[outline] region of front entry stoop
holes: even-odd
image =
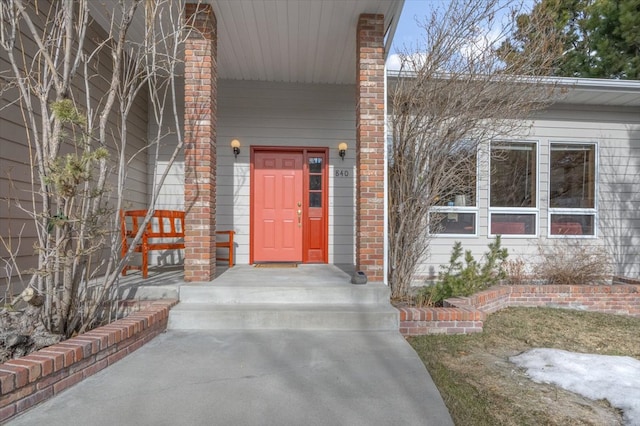
[[[212,282],[181,285],[180,290],[180,303],[171,310],[167,329],[180,330],[290,330],[399,331],[399,312],[389,303],[390,289],[382,283],[369,283],[365,285],[351,285],[349,275],[333,265],[301,265],[297,268],[278,269],[274,268],[256,268],[246,265],[239,265],[228,270]]]

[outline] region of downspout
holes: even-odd
[[[398,0],[395,13],[392,18],[388,28],[386,28],[386,34],[384,58],[384,82],[383,86],[384,98],[384,142],[383,165],[384,169],[383,186],[383,277],[383,281],[388,287],[389,257],[389,242],[388,219],[388,208],[389,204],[388,199],[388,120],[387,107],[388,103],[387,76],[387,68],[386,63],[392,44],[395,33],[405,1],[406,0]]]

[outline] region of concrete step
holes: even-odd
[[[345,305],[312,304],[308,303],[298,304],[289,303],[285,304],[257,304],[225,305],[202,303],[181,303],[171,310],[167,329],[180,330],[267,330],[348,330],[377,331],[397,331],[399,326],[399,312],[389,304]]]
[[[390,288],[381,283],[369,283],[365,285],[354,285],[347,283],[327,283],[310,286],[306,285],[285,284],[279,285],[218,285],[214,283],[201,284],[185,284],[180,287],[180,303],[209,304],[229,304],[233,305],[246,304],[321,304],[348,305],[389,304]]]

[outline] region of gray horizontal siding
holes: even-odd
[[[34,189],[31,184],[31,164],[29,160],[30,152],[27,142],[27,137],[19,104],[15,101],[18,97],[17,91],[13,89],[2,93],[0,97],[0,198],[4,199],[0,205],[0,235],[6,240],[11,236],[15,248],[22,228],[22,234],[17,259],[18,265],[23,272],[36,266],[37,260],[34,254],[34,245],[36,241],[36,233],[34,225],[28,214],[20,211],[20,206],[33,211],[31,200]],[[127,168],[128,177],[124,187],[125,206],[139,208],[145,205],[147,197],[147,162],[146,153],[140,153],[147,138],[147,95],[144,89],[135,101],[128,123],[127,130],[128,145],[125,151],[125,156],[129,162]],[[94,109],[103,102],[108,82],[104,77],[110,74],[110,59],[103,55],[98,63],[92,64],[92,71],[100,70],[101,76],[94,75],[90,80],[91,95],[90,100]],[[116,105],[110,118],[108,135],[114,135],[108,142],[112,161],[117,161],[118,151],[116,141],[120,141],[120,129]],[[85,103],[84,82],[79,78],[74,81],[71,93],[81,106]],[[92,27],[88,34],[89,44],[105,35],[103,31]],[[25,58],[32,58],[35,46],[31,40],[25,39]],[[4,70],[9,69],[6,55],[0,51],[0,65]],[[109,181],[110,188],[116,188],[116,175],[111,175]],[[72,151],[72,146],[66,145],[61,147],[61,155]],[[0,257],[7,259],[8,253],[0,244]],[[0,279],[7,275],[5,268],[0,264]]]
[[[354,213],[353,178],[334,179],[333,167],[354,169],[355,125],[355,90],[354,86],[291,84],[230,80],[218,81],[217,152],[217,229],[222,230],[234,230],[236,234],[236,261],[241,264],[249,262],[250,206],[250,147],[258,146],[328,147],[330,156],[329,163],[329,261],[333,262],[337,255],[343,264],[354,257]],[[174,167],[160,198],[161,205],[166,208],[183,208],[183,158]],[[340,141],[346,141],[350,146],[344,163],[337,155],[337,146]],[[235,160],[229,143],[235,138],[241,141],[241,154]],[[165,154],[172,148],[169,142]]]
[[[329,262],[349,263],[354,257],[353,179],[334,178],[333,167],[354,169],[355,127],[355,90],[354,86],[269,83],[225,80],[219,83],[218,96],[218,205],[232,206],[233,210],[230,216],[228,208],[218,211],[218,229],[234,229],[237,233],[237,262],[249,263],[250,184],[249,162],[251,146],[329,147]],[[346,141],[349,145],[349,152],[344,162],[337,156],[337,146],[340,141]],[[241,154],[235,160],[229,146],[230,142],[234,137],[242,142]],[[230,172],[234,179],[229,179]]]
[[[538,200],[539,213],[538,220],[539,237],[535,238],[515,238],[503,237],[503,246],[508,248],[512,257],[521,257],[531,264],[537,260],[538,246],[557,243],[559,239],[548,239],[548,196],[549,144],[555,142],[594,142],[598,144],[599,163],[598,188],[597,239],[569,239],[584,244],[604,245],[612,257],[614,272],[637,277],[640,272],[640,254],[637,249],[640,239],[640,193],[638,185],[640,181],[640,113],[639,109],[580,107],[562,105],[538,114],[530,133],[513,138],[538,141],[539,171]],[[478,237],[453,237],[437,236],[432,238],[430,244],[430,254],[420,266],[416,283],[422,282],[422,277],[438,273],[440,265],[447,264],[454,241],[461,241],[465,250],[469,249],[477,258],[487,251],[488,237],[488,183],[486,169],[480,177],[478,227]]]

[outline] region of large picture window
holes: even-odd
[[[537,235],[537,183],[538,177],[537,154],[537,144],[533,142],[500,142],[491,143],[490,171],[490,235]]]
[[[595,236],[596,200],[596,144],[591,144],[550,143],[550,148],[549,217],[549,234],[553,236]]]

